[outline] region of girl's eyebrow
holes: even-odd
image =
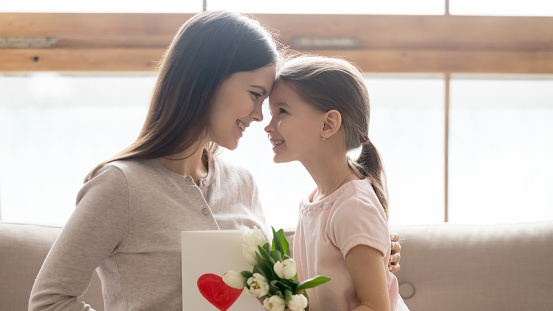
[[[258,88],[263,91],[262,92],[263,94],[261,95],[265,96],[267,93],[266,89],[264,87],[256,85],[249,85],[252,87]]]

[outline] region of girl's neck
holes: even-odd
[[[317,186],[317,189],[313,196],[313,202],[319,201],[330,195],[348,181],[359,179],[352,169],[348,165],[347,157],[345,154],[341,155],[323,154],[324,155],[314,160],[301,162],[302,163],[313,179]]]
[[[203,155],[204,151],[204,147],[200,147],[196,145],[184,151],[166,156],[158,159],[163,166],[173,172],[185,176],[191,176],[197,184],[200,179],[206,178],[208,173],[208,161]]]

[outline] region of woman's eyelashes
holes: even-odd
[[[262,97],[262,95],[261,94],[254,91],[250,91],[250,94],[253,95],[255,100],[256,100]]]
[[[279,108],[279,114],[289,113],[284,109],[282,108]]]

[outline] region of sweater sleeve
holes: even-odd
[[[264,234],[267,240],[270,241],[270,237],[272,237],[272,233],[270,227],[267,222],[265,216],[261,201],[259,195],[259,191],[256,183],[252,175],[248,171],[248,184],[251,185],[251,209],[256,218],[260,225],[260,228]]]
[[[129,221],[128,214],[129,206],[127,182],[122,172],[116,167],[109,165],[102,169],[98,175],[84,185],[78,195],[76,208],[46,258],[34,284],[30,297],[29,310],[93,310],[86,302],[77,300],[79,296],[83,295],[88,287],[94,271],[106,257],[116,253],[127,237]]]

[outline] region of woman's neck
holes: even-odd
[[[321,153],[323,155],[314,160],[304,161],[302,163],[313,179],[317,186],[317,190],[313,196],[313,202],[318,201],[328,196],[338,189],[341,186],[350,180],[359,179],[358,177],[349,166],[346,154],[341,154]]]
[[[196,145],[184,151],[159,158],[160,163],[169,170],[175,173],[185,176],[190,175],[197,184],[200,179],[206,178],[208,173],[208,160],[203,156],[204,148]]]

